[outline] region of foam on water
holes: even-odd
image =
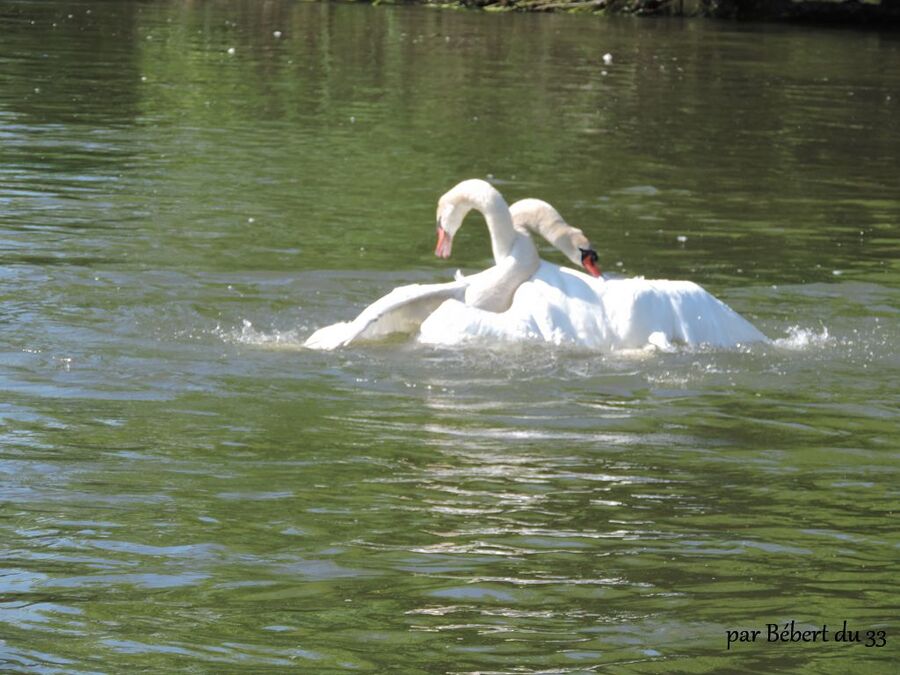
[[[774,340],[773,344],[778,347],[791,350],[804,350],[812,348],[817,348],[826,346],[834,342],[834,338],[829,335],[828,328],[823,325],[821,332],[817,332],[813,329],[803,328],[797,325],[788,328],[788,336]]]
[[[293,329],[285,331],[274,329],[270,331],[262,331],[255,328],[250,320],[243,319],[240,327],[228,329],[217,326],[213,332],[218,337],[224,341],[234,344],[250,345],[268,348],[286,349],[290,350],[303,348],[304,339],[300,333],[301,329]]]

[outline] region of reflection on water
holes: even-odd
[[[887,672],[895,658],[895,501],[898,359],[897,245],[898,47],[890,35],[696,22],[599,21],[587,17],[486,15],[421,9],[268,3],[13,2],[0,6],[0,261],[0,669],[51,673],[196,670],[429,672],[750,671]],[[748,317],[774,341],[737,352],[706,350],[602,355],[526,344],[437,350],[401,340],[327,354],[300,349],[313,328],[345,318],[396,285],[449,279],[456,265],[472,271],[489,263],[487,235],[477,224],[462,229],[450,266],[431,256],[434,200],[461,178],[491,175],[508,198],[543,197],[591,234],[605,267],[621,274],[694,279]],[[725,631],[788,622],[888,630],[888,645],[725,644]]]

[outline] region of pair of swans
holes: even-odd
[[[552,206],[537,199],[525,199],[508,206],[499,192],[487,182],[475,179],[461,182],[440,198],[437,210],[437,256],[447,258],[451,255],[453,238],[471,209],[481,212],[489,229],[495,265],[469,277],[458,272],[452,283],[416,284],[398,287],[363,310],[353,321],[334,324],[315,331],[304,344],[306,348],[329,350],[367,340],[375,340],[393,333],[417,333],[418,342],[440,345],[455,345],[479,339],[502,341],[531,340],[611,351],[649,347],[669,349],[676,343],[697,346],[731,347],[768,339],[741,316],[692,281],[603,278],[596,263],[597,255],[582,231],[567,224]],[[538,233],[587,273],[542,261],[528,231]]]

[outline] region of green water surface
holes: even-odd
[[[692,21],[469,13],[421,8],[268,2],[79,2],[0,1],[0,670],[33,673],[579,673],[714,672],[893,673],[898,661],[898,438],[900,434],[900,41],[897,34]],[[490,178],[508,198],[543,197],[588,233],[610,273],[695,280],[754,322],[774,342],[735,352],[704,350],[616,355],[534,345],[485,345],[435,350],[404,339],[329,353],[304,351],[301,343],[316,327],[347,318],[396,285],[449,280],[457,266],[470,273],[491,265],[487,233],[475,215],[459,233],[450,262],[433,258],[434,209],[441,192],[470,177]],[[793,622],[798,630],[829,628],[829,642],[768,642],[766,625]],[[727,645],[727,630],[762,630],[757,642]],[[860,643],[834,641],[845,620]],[[884,631],[884,646],[867,646],[866,631]]]

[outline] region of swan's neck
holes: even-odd
[[[479,211],[483,215],[490,233],[492,252],[496,263],[512,255],[514,246],[519,235],[513,226],[512,217],[507,204],[500,193],[487,182],[479,180],[470,180],[462,183],[458,186],[457,201],[459,210],[460,222],[471,209]]]
[[[480,209],[485,219],[490,234],[493,257],[497,263],[512,254],[517,235],[512,222],[508,207],[502,197],[497,193],[496,198],[492,199]]]
[[[574,264],[581,266],[581,249],[591,249],[590,242],[581,230],[568,224],[556,210],[549,204],[543,201],[535,199],[525,199],[517,202],[510,207],[511,218],[516,229],[526,232],[530,230],[539,234],[546,240],[570,259]]]

